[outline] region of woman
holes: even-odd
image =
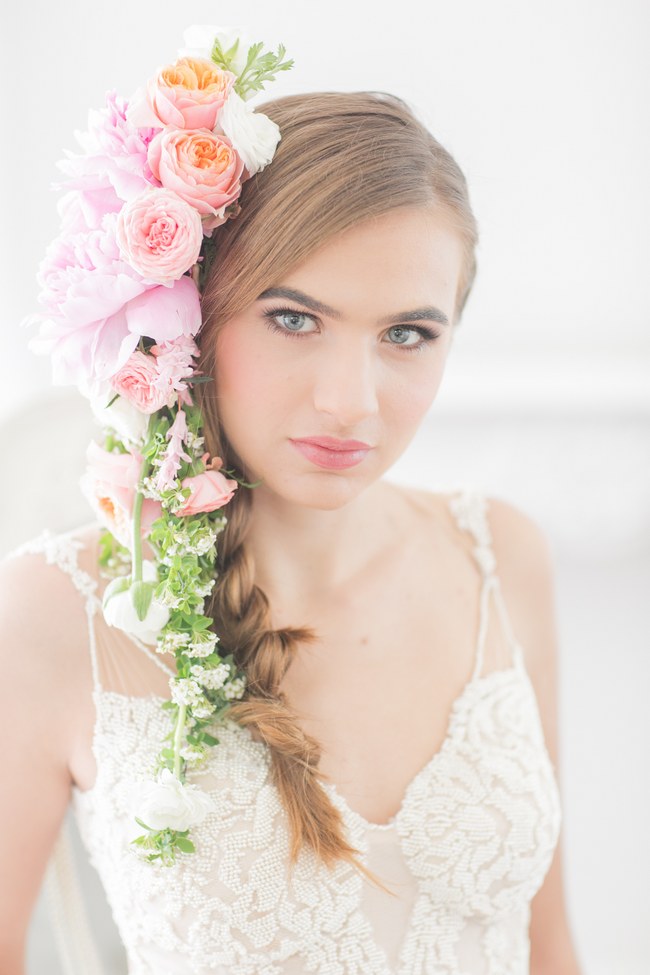
[[[153,761],[170,725],[162,707],[177,672],[146,640],[111,626],[104,567],[125,551],[128,538],[106,558],[105,522],[29,543],[2,564],[2,706],[11,801],[2,805],[1,950],[5,975],[22,973],[25,931],[44,871],[69,801],[107,892],[134,975],[149,973],[367,973],[578,974],[563,899],[557,786],[556,665],[551,572],[545,539],[526,515],[504,502],[462,492],[446,495],[398,487],[382,478],[406,448],[435,397],[475,272],[476,229],[462,172],[403,102],[386,94],[325,92],[266,101],[261,107],[282,133],[273,162],[243,184],[235,217],[215,228],[210,266],[202,268],[200,371],[213,380],[191,387],[203,418],[206,458],[232,476],[207,614],[242,678],[207,756],[187,771],[186,785],[166,783],[197,804],[189,844],[184,820],[155,832],[154,809],[133,826],[133,784]],[[143,827],[151,863],[133,854]],[[179,844],[167,869],[163,835]],[[143,554],[151,565],[159,551],[144,535]],[[132,574],[131,585],[146,586],[146,574]],[[195,745],[187,737],[183,763]]]

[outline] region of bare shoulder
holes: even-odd
[[[552,552],[547,535],[536,520],[521,508],[501,498],[485,494],[487,520],[501,588],[515,634],[525,652],[527,665],[532,673],[544,669],[553,650],[552,632],[554,624],[554,577]],[[438,493],[419,488],[390,485],[417,512],[422,524],[428,521],[435,530],[448,532],[454,536],[455,543],[463,545],[469,553],[472,546],[472,537],[467,533],[459,532],[452,510],[452,501],[462,490]]]
[[[0,561],[0,628],[3,634],[0,651],[4,673],[31,680],[32,693],[37,693],[42,680],[44,691],[48,682],[69,667],[74,657],[84,651],[87,640],[86,599],[98,585],[97,573],[92,570],[101,528],[95,523],[89,523],[71,532],[36,536],[7,554]]]

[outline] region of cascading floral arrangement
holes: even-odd
[[[228,520],[223,511],[239,486],[252,488],[203,450],[201,411],[191,397],[194,384],[211,379],[197,370],[201,286],[214,258],[214,230],[238,213],[242,184],[271,162],[281,135],[276,124],[247,103],[278,72],[292,67],[281,44],[276,53],[263,51],[263,43],[251,43],[240,29],[194,25],[184,32],[184,48],[128,101],[109,90],[104,110],[89,112],[88,132],[74,134],[83,151],[57,163],[67,179],[51,186],[67,191],[57,204],[62,226],[38,268],[40,314],[30,315],[21,324],[40,326],[28,345],[32,351],[51,355],[53,384],[77,384],[102,426],[102,443],[90,442],[81,488],[105,530],[100,541],[101,572],[111,579],[103,595],[105,621],[175,660],[176,676],[170,679],[171,699],[161,706],[169,712],[170,725],[150,781],[141,789],[137,820],[144,832],[133,840],[136,852],[149,861],[171,866],[179,855],[196,851],[188,835],[212,807],[208,796],[186,780],[187,771],[203,763],[210,747],[218,744],[214,726],[226,716],[230,701],[244,696],[246,683],[231,655],[220,652],[219,638],[203,609],[216,581],[217,536]],[[155,558],[142,558],[145,539]]]

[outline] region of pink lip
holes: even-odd
[[[365,444],[362,448],[352,448],[348,447],[335,449],[322,445],[323,440],[332,440],[332,438],[310,438],[302,440],[291,440],[292,444],[311,462],[322,468],[333,470],[342,470],[359,464],[367,455],[371,448]],[[360,443],[357,441],[333,441],[339,444],[349,444]]]
[[[333,450],[367,450],[371,448],[371,445],[357,440],[342,440],[327,436],[320,436],[316,437],[298,438],[296,442],[300,442],[313,444]]]

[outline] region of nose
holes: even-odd
[[[313,402],[316,410],[334,416],[341,428],[351,430],[364,419],[377,413],[378,409],[377,382],[378,361],[372,350],[363,339],[353,342],[335,343],[318,361],[313,382]]]

